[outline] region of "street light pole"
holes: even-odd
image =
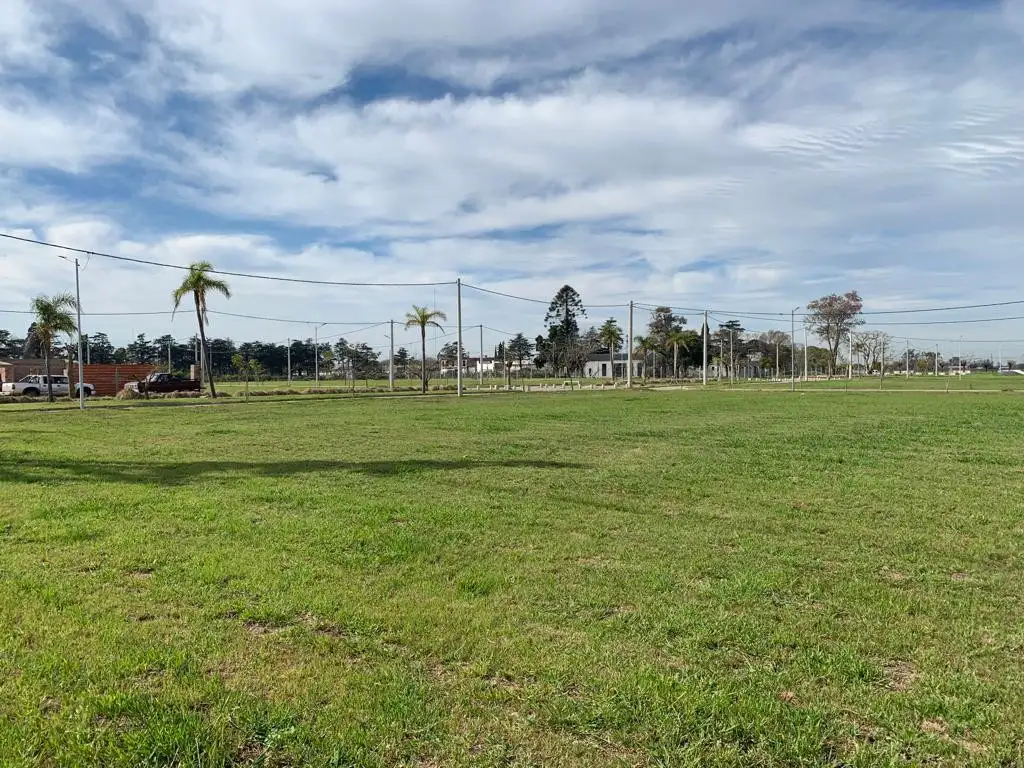
[[[314,326],[314,356],[315,378],[315,390],[319,392],[319,353],[318,334],[319,328],[329,324],[327,323],[321,323]]]
[[[633,343],[634,321],[634,304],[632,300],[629,303],[627,350],[627,360],[626,385],[628,389],[632,389],[633,375]]]
[[[457,294],[457,353],[456,357],[457,367],[457,397],[463,397],[463,362],[464,358],[463,351],[462,304],[462,288],[461,277],[456,280]]]
[[[394,330],[395,320],[390,320],[390,345],[389,368],[389,390],[393,391],[395,384],[395,372],[394,363],[395,359],[394,336]]]
[[[809,349],[808,330],[805,324],[804,331],[804,373],[803,380],[808,383],[809,380]]]
[[[795,313],[799,307],[795,307],[791,312],[791,391],[795,392],[796,386],[796,363],[795,340]]]
[[[76,257],[75,262],[76,302],[78,338],[78,383],[79,405],[81,410],[85,410],[85,401],[84,378],[83,364],[84,360],[83,353],[83,342],[81,312],[80,282],[79,275],[79,262]],[[68,370],[69,380],[71,372]]]
[[[705,309],[704,316],[704,326],[702,334],[703,338],[703,371],[702,375],[703,381],[703,386],[706,387],[708,383],[708,335],[709,331],[708,320],[708,311]],[[632,333],[632,328],[630,330]]]
[[[849,344],[849,359],[848,380],[852,381],[853,377],[853,361],[854,337],[854,333],[851,329],[850,333]]]

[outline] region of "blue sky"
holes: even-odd
[[[858,289],[874,311],[1021,299],[1024,171],[1024,2],[722,0],[682,4],[672,0],[525,0],[509,4],[448,0],[299,0],[286,4],[271,0],[6,0],[0,23],[0,229],[81,247],[180,263],[206,257],[222,268],[351,281],[467,281],[500,291],[545,299],[568,281],[593,305],[639,301],[737,311],[787,311],[825,292]],[[412,303],[435,303],[454,317],[454,290],[313,288],[237,280],[230,311],[316,321],[373,321],[400,317]],[[87,312],[164,310],[177,274],[92,260],[82,280]],[[0,249],[0,309],[22,309],[31,296],[72,286],[68,266],[43,250],[5,244]],[[466,298],[465,323],[536,334],[544,307],[472,295]],[[1024,322],[887,328],[897,336],[1006,340],[1006,356],[1024,357]],[[136,333],[190,335],[187,318],[135,317],[93,321],[120,341]],[[213,332],[241,339],[311,336],[311,327],[216,318]],[[1024,314],[1010,309],[955,314],[966,319]],[[593,320],[625,315],[621,310],[593,310]],[[17,330],[22,321],[0,315],[0,326]],[[376,329],[362,339],[380,347],[384,336]],[[758,331],[781,323],[749,321]]]

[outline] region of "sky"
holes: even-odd
[[[1022,300],[1024,224],[1024,0],[714,0],[521,0],[515,3],[443,0],[5,0],[0,20],[0,231],[94,251],[183,265],[202,258],[230,271],[344,282],[465,283],[543,301],[568,282],[581,293],[593,323],[625,315],[628,301],[712,310],[721,321],[746,313],[779,313],[779,318],[740,318],[751,331],[788,326],[789,312],[826,293],[858,290],[870,312]],[[281,341],[317,332],[386,348],[386,326],[348,334],[375,322],[401,319],[414,302],[456,315],[455,286],[316,286],[234,278],[232,300],[214,300],[211,308],[290,322],[213,316],[211,335]],[[104,330],[119,344],[139,333],[187,338],[195,332],[192,315],[97,315],[168,311],[179,271],[83,256],[81,283],[85,330]],[[870,317],[871,324],[923,348],[965,336],[969,351],[1024,359],[1024,321],[962,322],[1024,315],[1024,306]],[[48,249],[3,240],[0,244],[0,310],[25,310],[33,295],[74,289],[74,268]],[[464,289],[466,348],[474,353],[483,324],[487,349],[510,332],[540,333],[545,306]],[[0,312],[0,325],[22,334],[27,317]],[[410,344],[414,334],[398,331],[397,344]],[[637,309],[637,333],[648,318]]]

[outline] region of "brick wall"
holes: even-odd
[[[160,368],[150,364],[121,365],[117,364],[86,364],[83,369],[85,383],[92,384],[95,388],[95,394],[105,396],[115,395],[123,388],[126,383],[144,378]],[[77,383],[78,369],[77,363],[72,369],[72,380]]]

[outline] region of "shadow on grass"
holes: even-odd
[[[0,456],[0,482],[43,483],[48,484],[87,481],[165,485],[182,485],[212,477],[236,478],[257,477],[280,477],[324,473],[353,473],[383,477],[415,475],[430,472],[489,469],[579,469],[582,465],[570,462],[522,459],[476,460],[411,459],[388,461],[350,461],[332,460],[284,461],[198,461],[165,463],[147,462],[142,457],[138,463],[118,461],[48,459],[32,456]]]

